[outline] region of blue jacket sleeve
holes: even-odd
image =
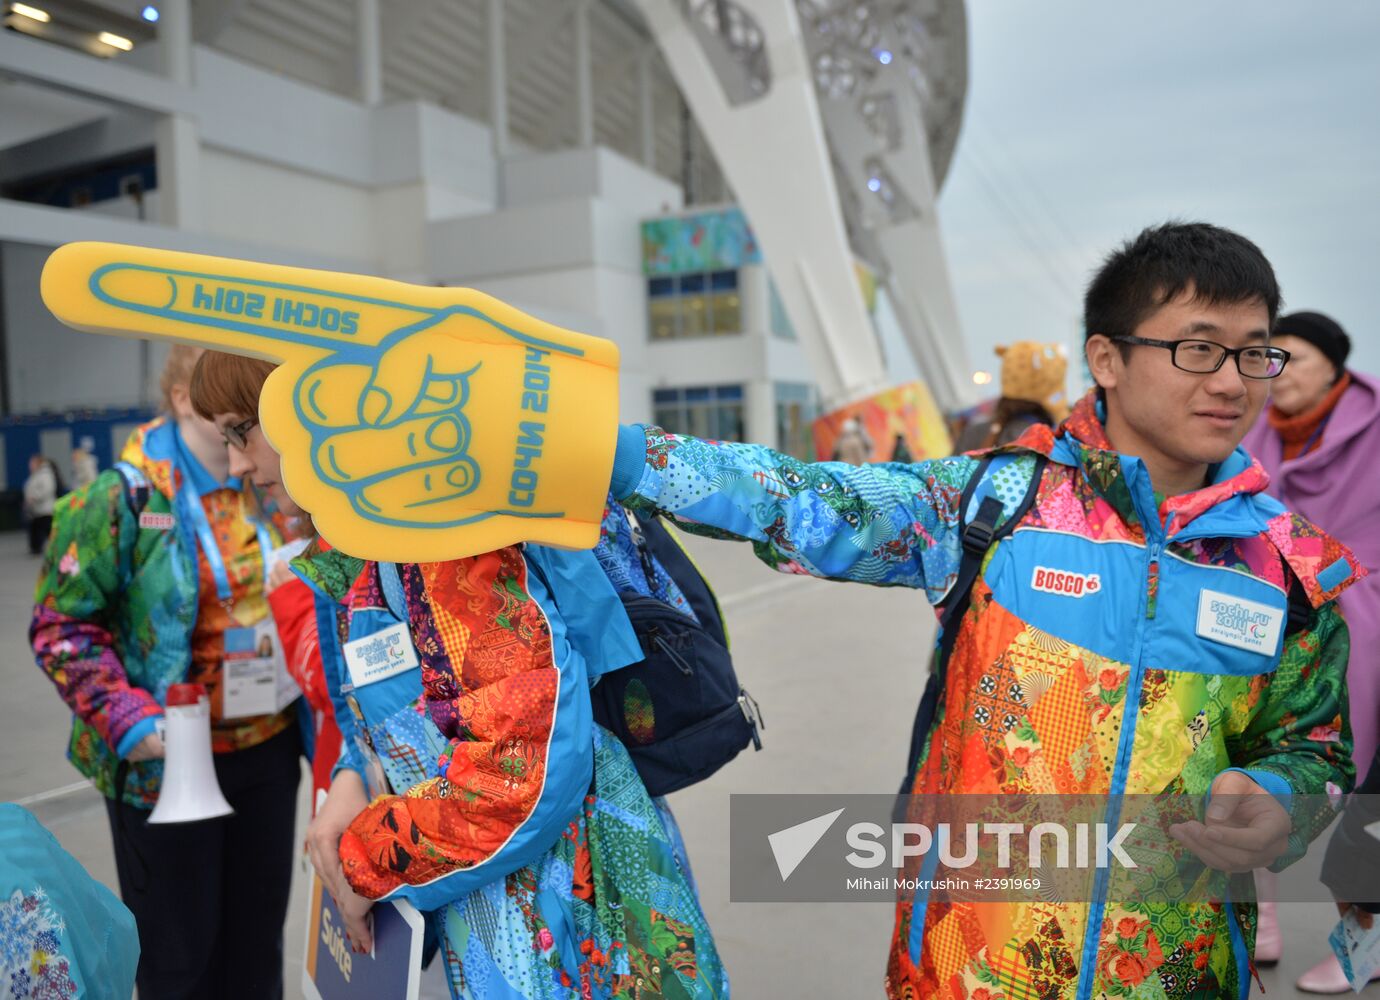
[[[340,648],[337,618],[339,606],[336,601],[322,591],[318,583],[306,575],[296,572],[298,576],[312,591],[318,637],[319,653],[335,720],[342,736],[340,754],[331,771],[332,781],[342,769],[352,770],[365,779],[365,763],[358,747],[356,720],[341,691],[342,678],[346,670]]]
[[[713,442],[667,433],[656,427],[630,426],[620,430],[612,487],[625,506],[669,515],[689,532],[751,541],[759,558],[780,571],[887,586],[906,586],[925,590],[932,604],[943,600],[960,564],[959,507],[964,489],[979,463],[967,455],[908,464],[807,463],[761,446]]]

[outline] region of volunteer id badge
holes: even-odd
[[[1274,656],[1278,649],[1280,633],[1285,616],[1285,610],[1220,592],[1204,589],[1200,593],[1196,633],[1200,636],[1220,643],[1267,656]]]
[[[266,568],[271,571],[278,562],[289,563],[304,552],[311,540],[310,538],[301,538],[284,544],[272,550],[266,560]]]
[[[419,661],[411,641],[407,623],[399,622],[371,635],[345,643],[343,648],[353,687],[359,688],[399,674],[419,666]]]
[[[230,719],[277,714],[300,695],[300,690],[287,672],[286,662],[273,619],[267,616],[254,626],[230,628],[225,631],[222,685],[222,717]]]

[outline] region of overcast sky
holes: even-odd
[[[996,369],[993,345],[1017,339],[1065,340],[1081,339],[1081,291],[1106,250],[1147,225],[1173,217],[1223,224],[1253,239],[1273,262],[1289,309],[1317,309],[1339,320],[1353,339],[1352,366],[1380,374],[1380,121],[1380,3],[1373,0],[1158,0],[1154,2],[968,0],[970,88],[962,134],[938,207],[973,368]]]

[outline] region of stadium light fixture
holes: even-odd
[[[105,44],[123,51],[131,51],[135,44],[128,38],[107,31],[103,31],[98,34],[98,40]]]
[[[51,15],[45,10],[23,3],[11,3],[10,8],[12,13],[28,18],[41,23],[47,23],[51,21]]]

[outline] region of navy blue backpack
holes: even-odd
[[[765,729],[756,703],[737,680],[720,609],[711,589],[681,546],[659,519],[628,513],[633,538],[648,579],[656,579],[658,565],[677,583],[693,610],[695,619],[655,597],[623,591],[620,596],[646,659],[603,675],[591,691],[594,720],[614,733],[626,747],[651,796],[666,795],[710,777],[749,744],[761,750],[759,728]]]

